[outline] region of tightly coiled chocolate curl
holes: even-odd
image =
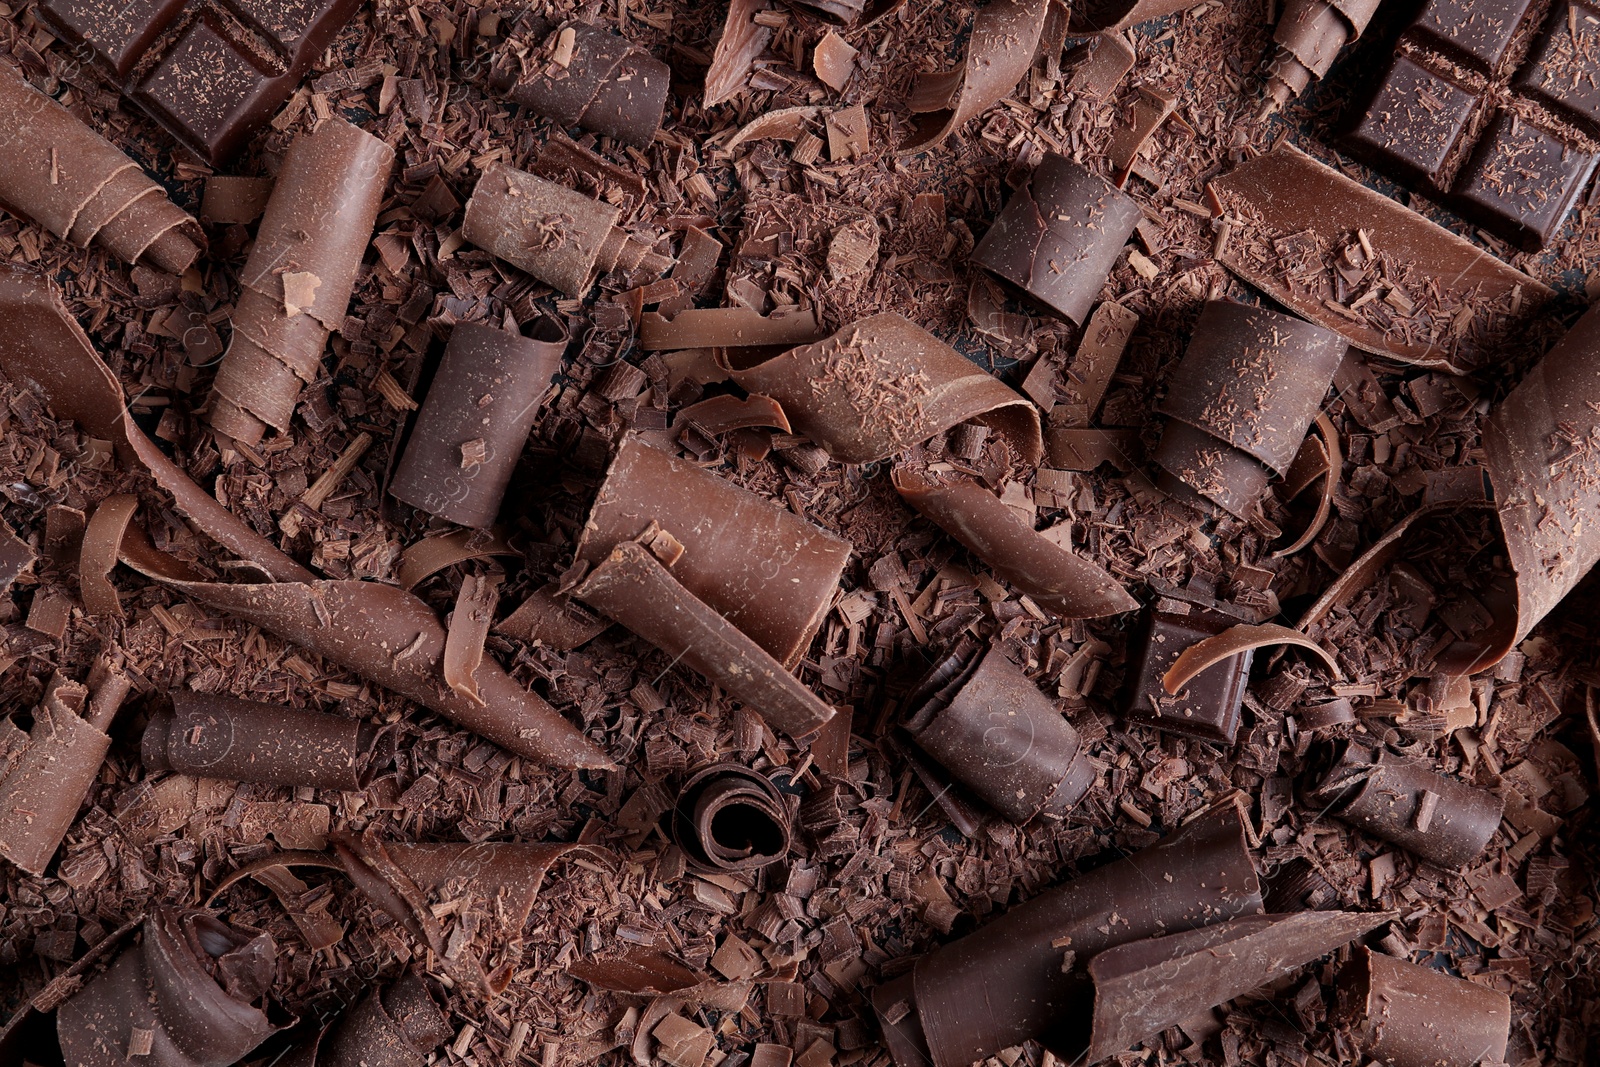
[[[1267,67],[1267,100],[1262,113],[1263,117],[1273,114],[1304,92],[1311,82],[1325,77],[1341,50],[1359,38],[1377,10],[1381,0],[1288,0],[1274,32],[1275,52]]]
[[[148,176],[138,164],[62,106],[27,83],[18,68],[0,60],[0,203],[81,249],[95,242],[128,264],[144,263],[178,275],[187,270],[199,255],[204,240],[198,223],[168,200],[164,189]]]
[[[296,140],[287,153],[241,280],[231,345],[219,364],[210,403],[209,420],[215,431],[253,447],[269,428],[286,431],[303,386],[317,379],[329,334],[342,324],[380,206],[394,156],[391,146],[337,117]]]
[[[711,871],[753,870],[777,862],[787,854],[792,836],[789,814],[782,793],[765,777],[736,764],[722,763],[704,769],[686,782],[672,810],[672,835],[693,868]]]
[[[563,126],[575,126],[642,148],[651,142],[663,119],[670,79],[668,66],[622,37],[577,20],[556,27],[539,16],[529,15],[519,22],[490,73],[490,88],[515,102]]]

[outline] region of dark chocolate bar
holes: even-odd
[[[670,823],[674,838],[692,866],[704,870],[751,870],[776,863],[787,855],[792,835],[789,814],[783,796],[768,778],[735,764],[719,764],[700,771],[685,782],[673,806]]]
[[[1511,1021],[1511,1003],[1506,993],[1364,948],[1340,972],[1337,982],[1337,1019],[1349,1026],[1362,1052],[1376,1062],[1393,1067],[1476,1067],[1505,1061]]]
[[[1241,722],[1241,706],[1253,658],[1253,650],[1247,650],[1211,666],[1187,682],[1178,694],[1169,694],[1163,684],[1165,676],[1185,649],[1197,642],[1222,633],[1239,621],[1221,613],[1192,606],[1188,614],[1151,610],[1129,694],[1128,718],[1171,733],[1232,745]]]

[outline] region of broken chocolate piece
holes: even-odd
[[[769,779],[734,763],[711,766],[693,775],[681,788],[671,814],[672,835],[692,866],[701,870],[752,870],[778,862],[786,856],[791,842],[791,821],[783,796]]]
[[[0,595],[4,595],[18,576],[35,561],[36,556],[29,544],[18,537],[8,524],[0,521]]]
[[[287,153],[243,274],[230,347],[221,359],[213,385],[209,421],[216,431],[253,448],[269,427],[285,433],[302,389],[322,375],[322,358],[330,333],[343,323],[393,163],[392,147],[337,117],[295,140]]]
[[[1142,23],[1183,11],[1195,6],[1194,0],[1091,0],[1087,3],[1072,5],[1069,27],[1072,34],[1114,33]]]
[[[1349,824],[1399,846],[1445,870],[1460,870],[1480,857],[1499,826],[1505,806],[1504,797],[1443,776],[1420,761],[1403,758],[1382,747],[1375,752],[1350,741],[1325,743],[1311,766],[1313,777],[1306,787],[1307,803]]]
[[[1267,67],[1267,102],[1263,114],[1270,115],[1306,90],[1312,81],[1325,77],[1343,48],[1360,37],[1378,9],[1380,0],[1288,0],[1279,17],[1274,36],[1275,52]]]
[[[1194,607],[1185,615],[1157,609],[1151,611],[1129,694],[1128,718],[1162,730],[1231,746],[1241,723],[1241,707],[1254,652],[1250,647],[1208,667],[1184,681],[1173,695],[1164,684],[1183,653],[1197,643],[1226,632],[1238,621],[1215,611]]]
[[[130,265],[143,262],[174,274],[182,274],[197,259],[204,242],[198,222],[169,202],[165,191],[125,154],[51,98],[33,88],[8,61],[0,61],[0,203],[33,220],[59,238],[83,249],[96,242]]]
[[[371,725],[339,716],[189,691],[175,691],[171,696],[171,708],[161,708],[152,715],[141,742],[141,759],[148,772],[170,771],[211,778],[348,791],[360,790],[366,784],[363,768],[376,732]]]
[[[1095,781],[1095,768],[1077,732],[1057,708],[998,647],[949,656],[926,676],[909,699],[910,714],[905,727],[918,744],[977,796],[1013,822],[1026,823],[1042,812],[1058,818],[1072,808]]]
[[[911,93],[909,108],[917,116],[915,129],[897,150],[902,154],[913,154],[934,148],[949,135],[1007,95],[1028,72],[1045,30],[1050,0],[993,0],[976,12],[962,65],[950,71],[921,74]]]
[[[1017,188],[973,254],[973,261],[1074,323],[1082,324],[1143,213],[1136,202],[1072,160],[1053,152],[1046,155],[1026,184]]]
[[[747,87],[754,64],[772,38],[773,28],[756,20],[756,15],[769,9],[768,0],[730,0],[721,34],[718,39],[705,78],[703,105],[707,108],[714,107],[732,98]]]
[[[1351,1029],[1361,1051],[1377,1062],[1394,1067],[1473,1067],[1505,1061],[1511,1021],[1511,1005],[1506,993],[1364,948],[1340,972],[1337,982],[1337,1014]]]
[[[116,707],[92,720],[84,715],[89,694],[85,687],[55,675],[33,714],[33,724],[26,734],[8,719],[0,727],[0,747],[10,752],[0,782],[0,855],[31,874],[42,875],[72,824],[100,770],[111,741],[106,731]]]
[[[539,407],[558,369],[568,340],[565,327],[554,318],[540,317],[528,337],[481,323],[459,323],[454,329],[417,419],[388,491],[398,499],[459,525],[483,529],[493,524]],[[469,463],[464,454],[465,445],[473,440],[482,443],[481,459]]]
[[[423,1067],[431,1053],[453,1034],[449,1019],[424,978],[412,974],[381,989],[369,989],[359,1002],[307,1043],[290,1052],[278,1063],[283,1067]]]
[[[1206,303],[1180,365],[1171,378],[1161,412],[1171,418],[1153,458],[1163,469],[1160,487],[1182,500],[1193,501],[1194,493],[1243,518],[1255,510],[1271,476],[1288,472],[1346,351],[1345,341],[1331,330],[1265,308],[1224,301]]]

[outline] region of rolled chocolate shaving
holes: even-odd
[[[484,644],[494,619],[500,575],[468,575],[463,580],[448,626],[441,665],[444,681],[455,693],[475,702],[482,703],[476,676],[483,660]]]
[[[108,969],[91,979],[57,1010],[57,1032],[65,1062],[78,1067],[127,1067],[132,1032],[145,1031],[151,1036],[150,1050],[138,1061],[153,1067],[230,1067],[280,1028],[254,1003],[260,991],[243,988],[232,994],[211,974],[228,975],[235,960],[251,972],[270,965],[276,948],[265,933],[250,937],[202,912],[181,913],[161,906],[145,921],[143,943],[124,949]],[[213,963],[202,962],[200,951],[213,958]]]
[[[33,723],[18,751],[13,751],[0,778],[0,855],[32,875],[42,875],[75,819],[100,770],[111,741],[104,728],[110,723],[93,724],[81,716],[88,697],[88,688],[55,675],[33,714]]]
[[[974,262],[1076,324],[1082,324],[1143,213],[1136,202],[1066,156],[1047,152],[1027,183],[1017,189],[973,253]]]
[[[462,228],[465,239],[572,297],[584,294],[598,271],[610,270],[617,258],[612,237],[621,212],[616,208],[539,177],[497,162],[482,174],[468,202]]]
[[[391,495],[424,511],[463,526],[485,529],[495,520],[540,405],[560,367],[568,338],[566,327],[553,317],[540,317],[529,337],[480,323],[459,323],[453,330],[389,488]]]
[[[898,12],[908,0],[833,0],[788,0],[791,6],[803,8],[839,25],[855,25],[859,23],[859,28],[865,29]]]
[[[531,643],[541,644],[558,651],[568,651],[586,643],[610,627],[610,622],[591,613],[562,593],[558,584],[551,582],[533,592],[505,619],[495,625],[491,631]]]
[[[1306,785],[1306,802],[1349,824],[1399,846],[1445,870],[1460,870],[1480,857],[1499,826],[1505,806],[1504,797],[1443,776],[1422,762],[1399,757],[1385,748],[1375,753],[1350,741],[1326,743],[1312,763],[1312,780]],[[1430,814],[1424,805],[1438,804]],[[1428,793],[1437,801],[1426,801]]]
[[[1093,1035],[1085,1063],[1103,1061],[1229,1000],[1276,981],[1398,916],[1397,912],[1356,913],[1333,911],[1314,911],[1285,915],[1252,915],[1211,926],[1123,944],[1099,953],[1087,965],[1095,986]]]
[[[923,73],[911,92],[910,109],[918,115],[913,132],[897,149],[902,155],[930,150],[959,128],[1010,93],[1031,67],[1045,26],[1050,0],[991,0],[975,14],[962,66],[943,73]]]
[[[726,871],[758,869],[782,860],[788,853],[792,835],[790,815],[782,795],[768,778],[736,764],[722,763],[701,770],[685,782],[672,808],[671,827],[673,836],[691,866],[699,870]]]
[[[428,578],[451,566],[470,561],[486,561],[495,557],[521,558],[523,554],[508,543],[503,532],[498,527],[487,530],[462,529],[431,535],[402,551],[397,577],[401,589],[411,590]]]
[[[1275,52],[1267,67],[1267,102],[1262,112],[1263,118],[1277,111],[1304,91],[1312,81],[1325,77],[1343,48],[1360,37],[1379,7],[1380,0],[1288,0],[1278,21],[1274,36]]]
[[[218,367],[208,419],[216,431],[254,447],[269,427],[285,433],[302,388],[318,378],[329,333],[342,325],[392,168],[395,153],[389,145],[338,117],[323,122],[314,133],[300,135],[287,151],[241,280],[240,295],[233,315],[234,339]],[[313,294],[303,303],[302,288]]]
[[[723,478],[629,437],[621,443],[584,526],[576,551],[577,560],[594,566],[604,562],[618,544],[641,537],[653,522],[683,543],[683,556],[673,565],[672,578],[692,596],[726,619],[789,670],[800,661],[828,610],[850,551],[849,543]]]
[[[1168,694],[1177,694],[1194,678],[1207,669],[1243,652],[1271,646],[1286,645],[1303,648],[1314,653],[1336,679],[1343,679],[1342,672],[1333,656],[1321,645],[1294,629],[1271,623],[1236,625],[1216,635],[1197,641],[1183,650],[1164,675],[1161,683]]]
[[[789,434],[791,427],[781,405],[773,398],[756,394],[741,399],[727,394],[704,400],[680,409],[674,421],[682,420],[713,436],[741,428],[771,427]]]
[[[85,610],[91,615],[125,617],[116,590],[108,577],[116,565],[118,549],[138,506],[137,497],[130,494],[117,494],[103,500],[96,508],[85,529],[79,551],[79,586]]]
[[[85,249],[94,241],[130,265],[144,262],[174,274],[183,274],[198,256],[204,243],[199,223],[168,201],[165,191],[125,154],[51,98],[33,88],[10,62],[0,60],[0,203],[33,220],[59,238]]]
[[[902,464],[894,469],[891,480],[905,501],[992,567],[997,574],[1040,605],[1067,618],[1095,618],[1136,610],[1139,604],[1115,578],[1098,565],[1045,539],[998,497],[966,474],[937,474]]]
[[[1042,812],[1059,817],[1071,809],[1093,784],[1097,773],[1077,732],[1056,707],[998,647],[950,657],[925,678],[911,698],[907,730],[923,748],[977,796],[1014,823],[1026,823]]]
[[[1229,806],[1198,817],[1161,842],[1042,893],[960,939],[918,959],[910,985],[878,987],[873,1004],[882,1019],[889,1008],[905,1007],[905,1014],[884,1028],[893,1033],[899,1067],[962,1067],[1033,1038],[1070,1063],[1086,1048],[1094,992],[1084,967],[1091,958],[1121,943],[1230,920],[1260,910],[1260,888],[1238,808]],[[1073,952],[1077,965],[1063,970],[1063,957]],[[924,1060],[902,1054],[921,1049],[928,1053]]]
[[[760,645],[684,586],[640,543],[628,540],[615,546],[608,557],[573,591],[573,595],[722,687],[732,697],[760,714],[768,723],[798,739],[806,737],[836,714],[833,708],[824,703]]]
[[[1511,1002],[1504,992],[1363,948],[1338,974],[1336,1019],[1348,1025],[1358,1047],[1368,1058],[1393,1067],[1468,1067],[1505,1062],[1511,1021]]]
[[[199,777],[356,792],[367,784],[364,769],[376,733],[370,725],[340,716],[189,691],[174,691],[170,708],[157,709],[146,726],[141,743],[141,758],[147,772],[174,771]]]
[[[1343,457],[1340,439],[1337,429],[1325,413],[1319,412],[1314,423],[1323,451],[1323,459],[1327,469],[1322,478],[1322,487],[1315,514],[1301,534],[1286,547],[1273,551],[1273,558],[1284,558],[1296,554],[1312,543],[1321,532],[1331,515],[1335,496],[1342,477]]]
[[[453,1034],[449,1018],[424,979],[411,974],[382,989],[370,989],[357,1004],[304,1045],[299,1046],[277,1062],[283,1067],[423,1067],[431,1053]]]
[[[1145,22],[1186,10],[1197,5],[1194,0],[1091,0],[1087,3],[1073,5],[1069,26],[1072,34],[1114,33]]]
[[[969,420],[988,426],[1005,436],[1025,464],[1037,464],[1044,451],[1038,413],[1025,398],[898,313],[888,312],[864,318],[819,342],[796,348],[776,357],[746,360],[737,352],[722,353],[718,359],[740,387],[777,399],[796,428],[844,463],[865,463],[884,459]]]
[[[748,142],[769,139],[792,142],[811,128],[811,123],[820,115],[822,108],[814,105],[805,105],[766,112],[740,127],[721,147],[730,154],[738,147]]]
[[[642,148],[648,146],[662,123],[670,81],[668,66],[618,35],[580,21],[569,21],[555,27],[539,16],[529,16],[516,28],[507,47],[490,72],[490,88],[560,126],[576,126]]]
[[[704,977],[661,952],[634,945],[625,945],[620,956],[584,957],[573,961],[567,968],[568,974],[596,988],[639,996],[659,996],[679,993],[705,981]]]
[[[700,348],[751,347],[777,345],[787,347],[814,343],[826,336],[816,320],[815,308],[777,312],[763,316],[753,308],[737,306],[724,308],[684,309],[670,319],[653,311],[642,316],[639,331],[639,346],[646,351],[667,351]]]
[[[1233,226],[1231,239],[1215,254],[1218,261],[1293,312],[1340,335],[1357,348],[1404,363],[1461,374],[1494,361],[1527,316],[1555,294],[1550,288],[1495,258],[1480,247],[1310,157],[1286,142],[1207,183],[1214,213],[1243,223]],[[1357,239],[1362,230],[1390,276],[1411,275],[1416,286],[1436,286],[1439,293],[1408,317],[1399,317],[1386,331],[1358,312],[1330,310],[1335,297],[1332,268],[1290,278],[1275,244],[1291,237],[1315,241],[1321,263]],[[1474,307],[1473,321],[1464,331],[1454,328],[1454,311],[1464,305]]]

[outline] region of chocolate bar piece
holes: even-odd
[[[692,867],[703,870],[751,870],[776,863],[787,855],[792,837],[791,822],[784,798],[768,778],[735,764],[719,764],[700,771],[685,782],[672,809],[671,826],[673,836]]]
[[[541,16],[528,14],[517,24],[490,73],[490,85],[495,91],[562,126],[576,126],[642,148],[648,145],[663,120],[671,73],[666,64],[630,44],[625,38],[584,22],[572,21],[555,26]]]
[[[1337,1019],[1350,1027],[1360,1049],[1372,1060],[1393,1067],[1477,1067],[1506,1060],[1512,1006],[1506,993],[1364,948],[1341,970],[1337,982]]]
[[[1528,0],[1493,0],[1468,4],[1460,0],[1431,0],[1401,38],[1395,59],[1368,107],[1343,140],[1352,155],[1434,197],[1513,244],[1531,252],[1544,246],[1561,226],[1600,158],[1600,8],[1567,0],[1554,4],[1530,49],[1524,42],[1547,9]]]
[[[189,0],[41,0],[37,14],[70,48],[87,52],[109,80],[172,133],[176,139],[214,167],[227,163],[294,92],[303,76],[360,6],[357,0]]]
[[[358,1003],[311,1039],[278,1061],[281,1067],[423,1067],[429,1055],[454,1033],[448,1017],[424,978],[411,974],[382,989],[369,989]]]
[[[1229,745],[1233,743],[1241,722],[1241,706],[1253,658],[1253,650],[1247,650],[1201,671],[1175,695],[1167,694],[1162,681],[1184,650],[1199,641],[1226,631],[1239,621],[1220,613],[1193,606],[1187,615],[1152,609],[1131,687],[1127,718],[1165,731]]]

